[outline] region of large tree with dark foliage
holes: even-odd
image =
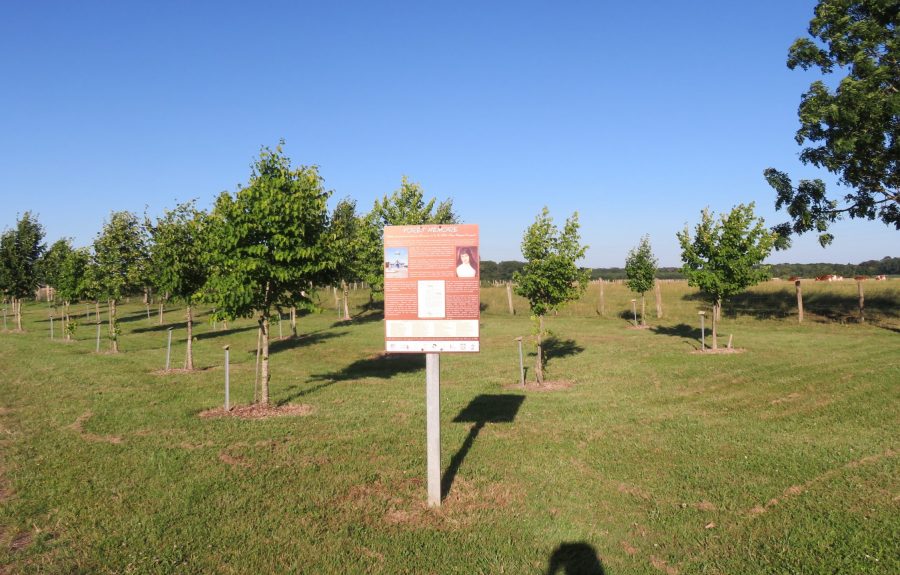
[[[789,68],[818,68],[823,75],[838,73],[846,74],[833,90],[822,79],[814,81],[802,97],[798,112],[801,125],[796,135],[797,143],[805,146],[800,155],[802,162],[826,169],[839,177],[839,182],[851,188],[841,202],[828,197],[822,180],[802,180],[795,188],[786,173],[770,168],[763,173],[777,193],[776,209],[786,209],[792,221],[774,227],[779,236],[778,248],[790,246],[789,235],[815,231],[824,247],[834,239],[828,230],[830,224],[845,214],[853,218],[878,219],[900,230],[900,145],[897,140],[900,129],[900,46],[897,28],[900,0],[820,0],[808,29],[810,38],[798,38],[790,48],[787,64]]]

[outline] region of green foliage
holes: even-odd
[[[327,227],[328,217],[326,202],[331,193],[325,191],[316,166],[292,168],[280,145],[274,151],[263,146],[258,161],[254,164],[249,184],[234,195],[222,193],[217,200],[209,222],[209,255],[210,277],[204,289],[204,298],[215,305],[218,314],[224,318],[249,317],[258,312],[268,317],[273,310],[293,306],[303,309],[314,309],[314,304],[307,292],[312,283],[323,283],[332,277],[335,265],[328,243]]]
[[[205,213],[196,209],[195,202],[181,203],[172,210],[168,210],[154,224],[147,220],[145,225],[152,241],[149,249],[151,279],[159,291],[190,302],[203,286],[207,279],[206,257],[208,246],[205,230],[205,225],[208,218]]]
[[[716,304],[768,278],[768,268],[761,265],[773,248],[776,235],[764,228],[764,221],[755,217],[752,203],[748,205],[741,204],[735,207],[727,214],[717,218],[707,209],[702,210],[701,221],[696,227],[693,238],[687,226],[677,235],[682,251],[682,272],[688,280],[689,285],[698,287]]]
[[[786,175],[771,168],[765,171],[765,178],[778,194],[776,208],[786,207],[792,221],[775,227],[781,237],[778,248],[788,247],[790,233],[818,232],[820,244],[827,245],[834,238],[825,231],[844,212],[855,218],[879,219],[900,230],[900,121],[900,68],[898,64],[900,45],[896,29],[900,12],[900,2],[893,0],[820,0],[808,30],[811,38],[798,38],[790,48],[787,64],[789,68],[818,68],[822,74],[846,73],[833,91],[821,80],[814,81],[802,97],[798,112],[801,125],[796,134],[798,144],[808,144],[799,155],[802,161],[825,169],[839,176],[841,183],[854,189],[844,197],[847,206],[840,208],[838,201],[827,198],[822,180],[802,180],[795,190]]]
[[[92,291],[88,276],[91,257],[87,247],[69,251],[61,265],[56,285],[57,294],[62,300],[73,303],[91,296]]]
[[[349,282],[362,279],[365,273],[364,266],[361,265],[362,255],[366,251],[367,237],[364,219],[356,214],[356,202],[348,197],[339,201],[331,215],[329,232],[331,239],[331,252],[334,259],[334,269],[335,277],[338,281]]]
[[[45,235],[43,227],[30,212],[25,212],[17,221],[15,229],[5,231],[0,238],[0,291],[6,294],[19,299],[32,297],[39,282],[39,263],[46,248],[43,239]]]
[[[97,266],[93,269],[92,279],[96,284],[98,296],[116,300],[137,290],[143,285],[147,267],[147,240],[145,231],[136,215],[127,211],[113,212],[94,242],[94,262]]]
[[[367,282],[375,291],[381,291],[383,284],[383,228],[387,225],[405,225],[450,224],[459,223],[458,217],[453,211],[452,198],[438,204],[435,197],[426,202],[424,198],[424,192],[418,183],[411,182],[403,175],[400,188],[381,200],[376,200],[370,213],[359,220],[359,228],[361,251],[359,259],[359,271],[363,281]]]
[[[436,197],[426,202],[424,198],[424,192],[418,183],[410,182],[407,177],[403,175],[400,188],[380,201],[376,200],[372,212],[380,229],[387,225],[406,225],[447,224],[460,223],[457,216],[453,211],[452,198],[436,205]]]
[[[527,261],[521,272],[515,272],[516,293],[527,299],[534,315],[542,316],[579,297],[586,287],[589,275],[587,270],[577,267],[576,262],[583,258],[588,247],[580,244],[579,226],[577,211],[567,220],[561,232],[555,225],[546,206],[525,233],[521,246],[522,252]]]
[[[657,269],[657,260],[653,255],[648,235],[642,237],[638,246],[630,251],[626,259],[626,263],[625,270],[627,278],[626,283],[630,290],[642,295],[653,288]]]
[[[62,268],[66,259],[73,250],[69,239],[63,238],[53,243],[38,262],[37,271],[39,283],[51,286],[57,290],[61,279]]]

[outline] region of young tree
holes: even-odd
[[[292,306],[308,309],[315,307],[307,291],[310,285],[330,278],[334,267],[334,258],[329,251],[327,198],[331,195],[324,188],[316,166],[292,168],[290,161],[282,152],[283,141],[274,151],[264,146],[252,170],[248,186],[238,190],[235,196],[225,192],[217,199],[210,221],[211,276],[204,289],[207,299],[214,303],[218,315],[230,319],[256,315],[262,337],[261,360],[261,405],[269,404],[269,324],[273,311]]]
[[[10,297],[16,320],[17,330],[22,331],[21,301],[25,298],[33,297],[38,284],[38,264],[46,248],[43,242],[44,228],[30,212],[26,212],[17,220],[16,229],[5,231],[0,239],[0,289]]]
[[[627,279],[626,284],[630,290],[641,295],[641,325],[646,325],[645,318],[645,293],[654,287],[657,270],[657,261],[652,252],[648,236],[644,235],[638,246],[629,251],[626,261],[625,270]]]
[[[167,210],[161,218],[157,218],[155,224],[148,220],[144,223],[151,239],[149,258],[152,278],[159,292],[167,293],[186,302],[187,340],[185,369],[193,370],[192,342],[193,338],[193,308],[196,297],[208,279],[205,255],[208,248],[205,233],[206,214],[196,209],[195,202],[181,203],[172,210]]]
[[[71,241],[67,238],[63,238],[53,243],[38,262],[38,281],[48,287],[48,299],[56,299],[51,297],[51,290],[58,290],[62,265],[72,251]]]
[[[117,303],[123,297],[140,289],[143,285],[146,270],[147,250],[145,231],[136,215],[128,211],[111,212],[110,218],[94,241],[95,280],[100,294],[109,300],[109,332],[113,354],[119,351],[119,330],[117,320]]]
[[[332,238],[332,253],[335,258],[335,278],[340,282],[343,300],[343,321],[350,321],[348,300],[349,294],[348,282],[361,278],[365,272],[360,264],[366,248],[366,237],[362,228],[361,218],[356,214],[356,204],[355,200],[347,198],[338,202],[332,214],[330,222],[330,234]]]
[[[70,340],[77,324],[72,318],[70,312],[70,304],[76,303],[90,295],[90,286],[87,275],[91,257],[89,251],[85,248],[70,250],[61,264],[56,281],[57,296],[63,301],[63,305],[66,339]]]
[[[701,222],[696,226],[693,239],[687,226],[676,235],[681,245],[683,266],[682,271],[690,286],[699,287],[701,291],[713,304],[712,349],[717,350],[717,326],[722,304],[724,300],[768,278],[768,267],[761,265],[773,248],[777,235],[766,229],[762,218],[757,219],[754,214],[754,204],[735,206],[729,214],[716,218],[707,208],[701,212]]]
[[[802,180],[795,190],[787,175],[771,168],[765,171],[766,180],[777,192],[776,208],[786,207],[792,221],[775,227],[780,236],[778,248],[788,247],[790,234],[817,231],[823,247],[834,239],[826,230],[844,212],[852,218],[878,219],[900,230],[900,123],[897,118],[900,107],[900,37],[897,33],[900,5],[896,0],[819,0],[808,29],[811,38],[798,38],[790,48],[787,64],[789,68],[818,68],[822,74],[846,73],[833,91],[821,80],[814,81],[802,97],[798,112],[801,125],[795,137],[799,145],[808,144],[800,154],[802,162],[826,169],[854,190],[845,196],[844,206],[826,196],[824,183],[820,180]]]
[[[536,377],[539,384],[544,382],[543,368],[544,364],[543,341],[545,336],[544,315],[557,309],[567,302],[578,299],[585,291],[590,271],[577,267],[576,262],[583,258],[588,246],[581,246],[577,211],[567,220],[561,232],[555,225],[546,206],[525,232],[521,246],[522,253],[527,262],[520,272],[514,272],[513,279],[516,284],[515,292],[529,301],[533,318],[537,323],[537,344]]]

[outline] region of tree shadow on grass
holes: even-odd
[[[521,405],[525,399],[524,395],[478,395],[453,419],[453,423],[474,423],[462,445],[452,459],[441,480],[441,499],[445,498],[448,494],[460,467],[481,430],[488,423],[512,423]]]
[[[699,327],[694,327],[684,323],[673,326],[655,326],[650,328],[655,334],[676,337],[691,340],[695,342],[701,342],[701,331]]]
[[[727,317],[748,316],[759,319],[785,318],[797,315],[797,301],[795,288],[785,288],[775,291],[745,291],[730,298],[724,302],[722,312]],[[831,321],[856,321],[859,314],[859,297],[854,293],[839,293],[815,291],[803,294],[804,313],[825,318]],[[866,317],[871,319],[900,317],[900,301],[895,297],[880,293],[871,296],[865,295],[864,308]],[[685,294],[682,300],[710,302],[709,296],[700,292]]]
[[[350,321],[343,320],[339,320],[333,323],[331,327],[339,327],[354,324],[365,324],[382,321],[384,318],[383,312],[377,311],[363,311],[363,312],[351,317]]]
[[[187,321],[180,321],[182,322],[168,323],[161,325],[157,324],[150,327],[138,327],[132,330],[132,333],[142,333],[163,332],[171,328],[178,330],[186,329],[187,325]],[[197,325],[195,321],[194,325],[195,329]]]
[[[562,543],[555,549],[548,562],[548,567],[545,575],[605,575],[605,570],[594,547],[584,542]]]
[[[543,349],[545,361],[545,366],[549,365],[551,360],[576,355],[585,351],[585,348],[579,345],[573,339],[561,339],[556,336],[551,336],[543,341]]]
[[[195,338],[198,340],[210,339],[258,329],[256,325],[248,325],[248,326],[217,330],[195,334]]]
[[[425,354],[381,354],[368,358],[358,360],[338,371],[312,375],[312,381],[329,381],[333,382],[371,378],[389,379],[400,374],[422,371],[425,367]]]
[[[296,337],[286,337],[282,339],[272,338],[269,344],[269,351],[270,355],[297,348],[310,346],[318,343],[346,335],[349,331],[335,332],[317,331],[307,334],[302,334]]]

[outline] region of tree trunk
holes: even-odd
[[[109,325],[112,348],[112,353],[119,353],[117,327],[117,320],[116,299],[109,299]]]
[[[296,315],[296,307],[291,305],[290,312],[290,321],[293,339],[298,337]]]
[[[343,321],[350,321],[351,319],[349,311],[349,305],[348,301],[349,297],[349,288],[346,282],[342,280],[343,306],[344,312]]]
[[[538,316],[539,324],[539,328],[537,336],[537,347],[536,370],[536,379],[538,384],[542,385],[544,381],[543,366],[543,359],[542,338],[544,330],[544,325],[543,323],[544,315]]]
[[[712,349],[713,351],[717,350],[717,329],[720,307],[721,309],[721,300],[717,299],[713,307],[712,330]]]
[[[260,379],[261,383],[260,402],[261,406],[268,406],[269,402],[269,320],[267,316],[262,316],[259,321],[262,335],[261,364],[261,370]]]
[[[641,305],[642,303],[641,324],[642,326],[646,326],[645,317],[646,312],[645,299],[645,294],[641,292]]]
[[[192,335],[192,306],[189,301],[186,308],[187,330],[186,360],[185,367],[186,370],[193,370],[192,343],[193,336]]]

